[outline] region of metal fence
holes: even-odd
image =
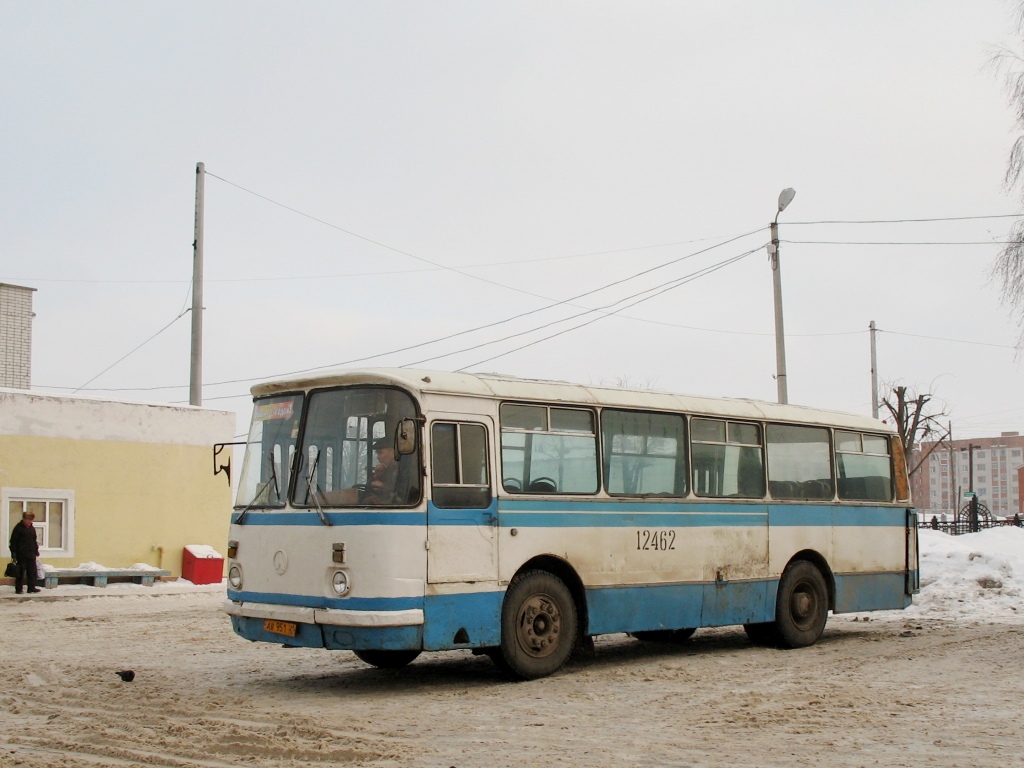
[[[975,520],[968,518],[961,518],[951,521],[941,521],[935,515],[930,518],[920,518],[918,528],[928,528],[952,535],[958,535],[976,532],[983,529],[1003,527],[1022,527],[1022,522],[1019,516],[1009,519],[980,518]]]

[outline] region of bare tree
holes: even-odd
[[[988,64],[1003,77],[1008,103],[1013,110],[1016,126],[1019,133],[1010,151],[1004,181],[1008,190],[1016,193],[1024,205],[1024,59],[1019,54],[1004,47],[996,48]],[[1013,224],[1004,245],[991,270],[991,276],[1000,285],[1002,301],[1010,308],[1011,315],[1021,328],[1021,334],[1016,342],[1017,354],[1024,353],[1024,218]],[[1024,39],[1024,0],[1020,0],[1015,15],[1015,32]]]
[[[923,464],[934,450],[950,437],[949,428],[941,425],[939,419],[949,417],[944,408],[936,410],[932,394],[919,392],[905,386],[891,385],[889,394],[881,398],[881,404],[891,416],[891,422],[897,430],[908,462],[908,473],[913,475]],[[919,457],[913,467],[909,466],[914,449],[925,440],[931,441],[928,452]]]

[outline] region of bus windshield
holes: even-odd
[[[396,430],[400,422],[417,417],[413,398],[400,390],[378,387],[352,387],[314,391],[310,394],[298,462],[298,470],[292,502],[295,507],[403,506],[417,503],[420,498],[420,453],[418,447],[412,454],[399,455],[396,445]]]
[[[303,400],[302,394],[290,394],[259,399],[255,402],[242,470],[236,497],[235,508],[272,507],[283,507],[287,493],[292,456],[294,452]]]

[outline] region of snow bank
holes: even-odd
[[[919,532],[921,591],[914,598],[914,605],[898,615],[937,619],[967,619],[1006,622],[1024,621],[1024,528],[1004,527],[983,530],[977,533],[955,536],[923,528]]]

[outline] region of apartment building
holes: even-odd
[[[921,464],[911,479],[915,507],[924,514],[946,514],[951,516],[967,503],[966,492],[973,490],[981,503],[996,517],[1011,517],[1015,514],[1024,514],[1024,500],[1021,495],[1021,487],[1024,483],[1024,437],[1017,432],[1004,432],[998,437],[956,440],[938,445],[925,442],[910,457],[910,469]]]

